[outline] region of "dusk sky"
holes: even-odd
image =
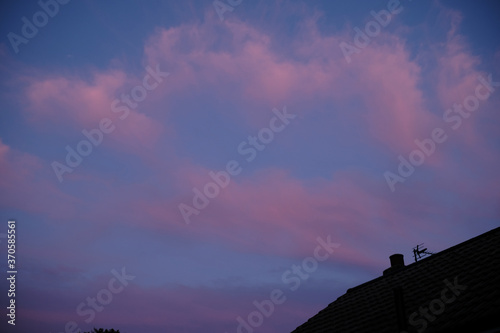
[[[0,243],[2,276],[7,276],[7,220],[16,220],[16,326],[7,323],[8,282],[1,278],[1,332],[83,332],[95,327],[119,329],[121,333],[290,332],[353,287],[382,275],[393,253],[404,253],[406,265],[413,262],[412,248],[421,243],[435,253],[500,226],[500,4],[496,0],[460,1],[442,0],[310,1],[275,0],[91,1],[43,0],[39,1],[2,1],[0,13]]]

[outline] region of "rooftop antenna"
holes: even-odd
[[[414,248],[413,249],[413,253],[415,261],[416,262],[420,259],[421,259],[427,256],[427,255],[431,255],[434,253],[427,251],[427,248],[423,248],[423,244],[425,243],[423,243],[418,245]]]

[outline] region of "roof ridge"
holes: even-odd
[[[500,232],[500,226],[490,230],[486,232],[464,241],[460,243],[454,245],[439,252],[435,253],[416,262],[412,262],[412,263],[404,266],[393,272],[398,273],[405,271],[410,267],[414,268],[417,264],[421,264],[423,262],[428,262],[433,260],[437,260],[436,257],[441,257],[442,255],[452,251],[459,247],[461,247],[468,243],[476,242],[479,239],[495,233]],[[346,293],[348,293],[365,286],[368,284],[372,283],[387,276],[381,275],[380,276],[356,286],[347,289]],[[344,296],[344,294],[336,298],[338,299]]]

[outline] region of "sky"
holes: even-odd
[[[345,1],[248,0],[124,1],[67,1],[2,1],[0,16],[0,222],[1,271],[7,277],[8,220],[15,220],[15,297],[7,296],[9,281],[1,279],[2,332],[79,332],[101,327],[119,329],[122,333],[205,332],[290,332],[351,288],[382,275],[393,253],[404,253],[406,265],[413,262],[412,248],[421,243],[435,253],[500,226],[500,113],[500,22],[498,1],[405,0]],[[6,307],[15,299],[15,325],[7,323]]]

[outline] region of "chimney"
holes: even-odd
[[[390,256],[391,268],[394,267],[403,267],[405,266],[404,261],[404,255],[400,254],[394,254]]]
[[[389,257],[391,265],[391,267],[385,270],[384,269],[383,275],[386,275],[393,272],[398,271],[403,268],[405,267],[404,260],[404,256],[401,254],[394,254]]]

